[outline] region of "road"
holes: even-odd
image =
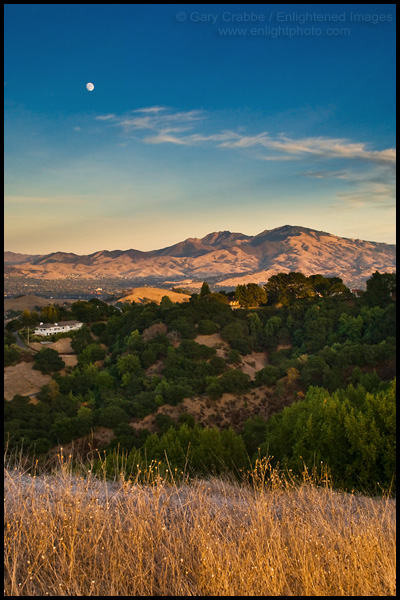
[[[17,331],[13,332],[12,332],[16,340],[16,343],[17,345],[25,350],[29,350],[34,352],[36,353],[37,351],[30,348],[22,341]]]

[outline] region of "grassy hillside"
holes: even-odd
[[[197,479],[176,484],[168,474],[163,477],[153,462],[136,480],[96,479],[89,469],[72,469],[71,459],[60,455],[58,468],[48,475],[32,476],[9,463],[5,472],[5,596],[353,596],[395,596],[395,501],[387,498],[376,499],[336,492],[327,483],[305,474],[299,484],[270,468],[268,461],[259,461],[242,484],[217,478]]]
[[[180,293],[161,288],[149,287],[140,287],[138,288],[133,288],[129,293],[118,300],[120,302],[127,302],[131,303],[132,301],[140,303],[145,303],[151,301],[158,303],[160,303],[163,297],[168,297],[173,302],[181,302],[188,301],[190,297],[188,294]]]

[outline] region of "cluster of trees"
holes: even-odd
[[[328,466],[330,477],[335,486],[348,490],[357,490],[373,494],[385,490],[395,491],[396,453],[396,428],[395,381],[385,385],[382,390],[374,394],[367,392],[363,386],[349,386],[332,394],[320,387],[311,387],[304,398],[266,421],[257,416],[246,421],[241,432],[237,433],[231,429],[204,428],[194,423],[193,416],[182,414],[179,423],[174,423],[170,417],[159,415],[159,434],[142,433],[146,438],[141,440],[132,432],[122,430],[111,446],[107,462],[107,473],[112,476],[120,472],[123,449],[127,449],[123,463],[127,474],[135,473],[138,467],[143,470],[152,460],[162,464],[164,469],[171,468],[177,477],[184,472],[196,474],[219,474],[227,471],[239,475],[255,465],[256,459],[265,456],[272,457],[272,463],[299,475],[307,468],[308,472],[323,465]]]
[[[281,273],[271,276],[265,286],[260,286],[254,283],[243,285],[237,285],[235,293],[236,299],[242,307],[249,308],[267,304],[274,305],[289,306],[295,301],[301,299],[312,298],[316,296],[321,297],[325,297],[340,296],[350,298],[352,294],[339,277],[325,277],[321,275],[312,275],[308,277],[299,272],[291,272],[287,273]]]
[[[280,413],[273,415],[270,420],[262,424],[256,419],[246,424],[247,439],[253,443],[258,442],[263,455],[274,456],[273,461],[300,473],[305,466],[310,470],[322,462],[328,466],[333,480],[337,486],[348,489],[359,489],[374,493],[382,489],[395,488],[394,478],[396,470],[396,384],[395,380],[376,393],[370,393],[361,385],[356,386],[350,385],[345,389],[340,389],[330,394],[326,389],[319,387],[310,387],[304,399],[286,408]]]
[[[272,276],[264,289],[251,284],[239,288],[240,303],[248,308],[231,310],[227,294],[211,292],[207,284],[186,303],[174,304],[166,297],[159,303],[121,305],[118,309],[98,300],[75,302],[64,319],[76,318],[86,323],[81,329],[72,333],[72,346],[78,357],[78,364],[59,374],[65,365],[56,351],[45,348],[35,355],[34,366],[53,378],[50,384],[42,388],[35,406],[26,398],[18,397],[5,405],[6,430],[12,448],[24,441],[24,447],[40,453],[58,443],[65,443],[86,434],[99,425],[113,428],[116,436],[114,442],[129,451],[145,446],[149,456],[157,457],[164,447],[145,431],[137,435],[128,423],[134,418],[143,418],[165,403],[175,405],[187,397],[203,396],[215,401],[225,393],[245,393],[252,388],[265,385],[272,389],[278,406],[292,403],[316,389],[323,389],[333,403],[344,403],[342,393],[349,397],[348,413],[355,397],[348,385],[362,386],[366,394],[378,395],[386,392],[387,382],[394,378],[395,358],[395,276],[375,274],[367,284],[367,292],[360,298],[350,297],[338,279],[292,273]],[[274,453],[292,465],[300,446],[294,446],[292,454],[280,454],[277,433],[280,426],[278,419],[274,435],[259,422],[246,426],[235,449],[244,441],[245,452],[253,454],[252,426],[264,436],[256,443],[274,443]],[[203,429],[187,422],[173,425],[158,415],[159,439],[171,440],[182,427],[182,440],[193,435],[193,452],[203,433]],[[241,362],[253,351],[268,352],[269,364],[252,379],[241,370]],[[219,333],[229,349],[226,357],[217,356],[216,349],[195,342],[196,336]],[[10,328],[5,330],[5,364],[14,364],[20,359]],[[348,484],[356,468],[354,460],[345,477]],[[322,453],[327,463],[335,465],[332,456]],[[323,421],[312,416],[310,428]],[[225,453],[221,449],[219,465],[225,462]],[[222,438],[215,447],[225,447]],[[315,403],[307,400],[306,405],[313,408]],[[257,310],[253,308],[259,301],[262,305]],[[181,443],[181,457],[186,444]],[[223,439],[232,439],[224,432]],[[241,458],[236,467],[242,468]]]
[[[235,298],[243,308],[257,307],[261,305],[272,305],[289,306],[297,300],[318,297],[328,298],[340,296],[346,298],[350,298],[354,295],[339,277],[325,277],[319,274],[307,276],[299,272],[288,272],[271,276],[266,284],[262,286],[252,283],[245,285],[237,285],[235,293]],[[367,289],[364,293],[366,302],[371,305],[380,306],[386,305],[396,297],[396,274],[375,272],[367,282]]]

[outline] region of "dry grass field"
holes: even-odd
[[[51,380],[51,376],[42,374],[40,371],[33,369],[33,363],[22,362],[14,366],[9,366],[4,368],[4,396],[6,400],[12,400],[15,394],[19,394],[25,396],[29,396],[38,392],[39,392],[42,386],[48,384]]]
[[[149,301],[153,301],[157,303],[160,303],[163,296],[168,296],[172,302],[184,302],[189,300],[190,296],[187,294],[175,292],[165,289],[150,287],[144,287],[142,288],[133,288],[129,294],[119,299],[118,302],[130,302],[134,301],[138,303],[145,303]]]
[[[59,467],[50,475],[31,476],[19,466],[7,465],[5,473],[5,596],[388,596],[395,595],[395,501],[387,498],[376,499],[338,492],[306,475],[301,483],[296,483],[270,469],[267,461],[260,461],[247,483],[240,484],[224,479],[197,480],[174,483],[172,478],[163,477],[153,464],[137,478],[110,482],[95,478],[91,472],[74,470],[68,457],[61,456]]]
[[[45,298],[33,295],[26,295],[16,298],[10,298],[4,299],[4,311],[13,310],[33,310],[36,306],[41,307],[45,307],[51,304],[60,304],[58,305],[71,304],[79,299],[69,299],[49,298]]]

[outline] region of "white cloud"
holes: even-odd
[[[232,148],[238,148],[260,146],[294,156],[311,156],[328,159],[335,158],[343,158],[363,160],[384,164],[385,163],[394,164],[396,159],[396,153],[395,149],[386,149],[382,151],[372,151],[367,149],[365,143],[354,143],[342,138],[311,137],[307,138],[293,139],[287,137],[281,134],[274,138],[265,133],[262,133],[255,136],[240,136],[235,133],[235,139],[224,142],[221,146]],[[265,156],[266,161],[270,159],[270,156]]]
[[[105,115],[100,115],[96,117],[95,118],[102,121],[114,119],[116,118],[114,114],[109,114]]]
[[[168,109],[168,107],[157,106],[153,106],[153,107],[142,108],[133,110],[130,112],[135,113],[158,113],[160,112]]]
[[[257,149],[268,152],[257,153],[253,158],[268,161],[281,161],[308,159],[313,158],[319,160],[344,159],[379,165],[395,166],[396,151],[393,147],[378,151],[370,149],[369,145],[364,142],[356,142],[343,138],[334,138],[318,136],[302,137],[296,139],[282,133],[274,135],[264,131],[254,135],[248,135],[232,130],[207,133],[198,129],[207,125],[205,111],[195,110],[174,112],[169,108],[161,106],[155,106],[130,111],[130,114],[118,116],[112,114],[95,117],[99,120],[113,120],[115,125],[121,129],[126,136],[133,132],[150,131],[155,133],[141,138],[144,143],[151,144],[159,144],[166,143],[180,145],[197,145],[203,143],[210,143],[218,147],[239,150]]]

